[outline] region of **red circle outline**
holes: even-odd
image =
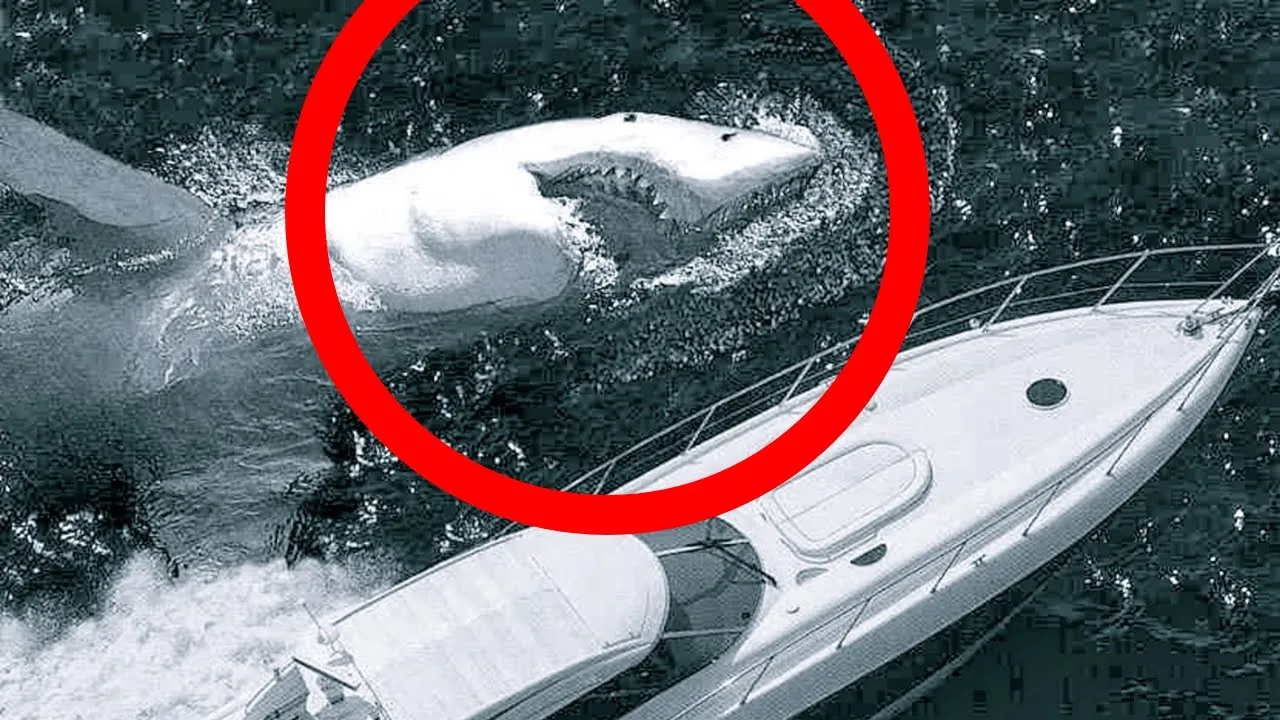
[[[298,119],[287,172],[285,206],[287,250],[292,280],[303,322],[326,371],[355,414],[386,447],[423,478],[466,503],[518,523],[560,531],[589,534],[628,534],[658,531],[693,524],[740,507],[794,477],[840,437],[868,403],[892,365],[909,329],[924,278],[929,233],[930,201],[927,168],[919,127],[906,90],[884,45],[856,7],[847,0],[797,0],[834,43],[856,77],[872,112],[886,163],[890,214],[888,252],[877,297],[862,337],[845,366],[812,408],[781,436],[755,454],[730,467],[698,481],[666,489],[625,495],[595,495],[542,488],[507,476],[476,463],[435,437],[398,403],[366,360],[349,326],[337,294],[328,257],[324,213],[329,167],[338,127],[352,91],[375,51],[418,0],[367,0],[357,8],[321,62]]]

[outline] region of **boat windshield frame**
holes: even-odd
[[[777,580],[764,569],[750,539],[724,518],[712,518],[692,525],[636,536],[647,544],[663,565],[669,591],[668,614],[656,645],[644,659],[549,715],[547,720],[588,720],[601,717],[619,717],[708,667],[740,642],[761,612],[767,587],[777,587]]]

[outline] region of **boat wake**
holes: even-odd
[[[161,559],[146,552],[130,558],[109,590],[100,613],[66,633],[52,634],[37,621],[0,616],[0,715],[15,720],[64,720],[89,717],[177,719],[198,717],[245,689],[261,684],[261,678],[306,631],[310,621],[299,602],[319,613],[335,611],[386,586],[392,573],[376,566],[354,567],[306,562],[287,570],[283,561],[224,568],[215,575],[190,574],[172,582]]]

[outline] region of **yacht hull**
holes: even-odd
[[[321,635],[251,701],[228,711],[249,720],[307,720],[345,711],[344,687],[387,720],[601,720],[784,720],[829,701],[842,717],[888,720],[951,673],[1031,602],[1071,547],[1133,496],[1179,449],[1214,405],[1243,357],[1280,279],[1280,269],[1269,269],[1244,300],[1222,299],[1221,293],[1273,250],[1244,245],[1150,251],[1078,263],[1003,281],[927,307],[919,315],[998,289],[1004,298],[996,309],[958,318],[971,328],[902,352],[869,405],[832,446],[799,474],[754,501],[697,525],[613,541],[536,529],[504,532],[318,627]],[[692,482],[741,461],[785,432],[820,397],[846,343],[742,390],[629,449],[563,488],[632,494]],[[1149,257],[1191,258],[1213,250],[1256,253],[1204,300],[1167,299],[1106,304]],[[1117,260],[1128,267],[1113,284],[1064,292],[1061,285],[1045,300],[1075,301],[1083,293],[1102,292],[1096,303],[995,322],[1016,303],[1028,280],[1048,277],[1078,282],[1078,272]],[[912,649],[942,646],[942,663],[908,662]],[[1191,280],[1167,284],[1133,283],[1138,290],[1206,286]],[[902,667],[924,681],[885,676]]]
[[[948,545],[888,583],[897,599],[886,604],[875,603],[875,596],[891,590],[882,585],[866,597],[847,603],[786,647],[768,652],[763,660],[728,656],[703,672],[717,680],[697,684],[711,690],[694,697],[679,687],[626,715],[626,720],[783,720],[798,714],[847,687],[936,634],[1052,561],[1113,513],[1167,462],[1211,409],[1244,354],[1260,316],[1256,310],[1227,335],[1218,352],[1207,352],[1201,370],[1172,385],[1166,398],[1139,422],[1117,429],[1092,458],[988,522],[982,539]],[[891,715],[876,712],[877,720]]]

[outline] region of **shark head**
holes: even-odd
[[[656,216],[683,231],[717,230],[747,218],[802,191],[821,159],[821,150],[815,145],[802,144],[765,132],[735,128],[655,114],[619,113],[588,121],[590,126],[581,128],[584,148],[580,152],[552,155],[540,161],[526,162],[524,167],[537,178],[543,195],[564,195],[582,191],[597,192],[635,201],[649,208]]]
[[[522,126],[483,135],[331,191],[326,198],[326,221],[331,257],[355,278],[374,287],[385,302],[420,311],[437,311],[510,300],[546,300],[559,294],[573,279],[575,257],[565,249],[566,207],[549,199],[584,194],[607,201],[592,209],[607,220],[617,216],[608,200],[619,199],[657,218],[660,232],[704,233],[749,219],[804,189],[822,157],[818,148],[766,133],[653,114],[621,113],[603,117],[562,119]],[[664,252],[639,241],[633,249],[642,254]],[[609,238],[626,243],[633,236],[608,233]],[[628,230],[637,221],[622,207]]]

